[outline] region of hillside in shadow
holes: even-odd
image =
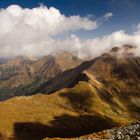
[[[42,140],[42,139],[47,137],[52,138],[56,137],[63,138],[69,138],[76,137],[84,135],[89,134],[110,128],[111,128],[117,125],[110,119],[108,118],[102,118],[98,116],[87,115],[73,116],[72,116],[64,114],[63,115],[54,117],[53,120],[48,123],[48,125],[45,125],[38,122],[32,123],[34,122],[23,122],[15,123],[14,128],[14,139],[19,140]]]
[[[63,98],[66,98],[68,100],[68,104],[69,104],[71,108],[77,111],[82,111],[86,112],[90,111],[90,109],[92,106],[92,97],[91,93],[85,93],[81,91],[81,93],[72,92],[72,91],[68,93],[62,93],[58,94]],[[66,105],[67,107],[67,104]],[[65,109],[65,106],[64,107]]]

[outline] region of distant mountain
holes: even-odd
[[[75,67],[80,64],[83,60],[78,59],[75,54],[74,54],[67,52],[63,52],[58,54],[45,56],[44,57],[37,60],[22,56],[11,59],[0,65],[0,100],[6,99],[17,95],[24,95],[32,93],[41,83],[45,82],[54,77],[60,73],[68,69]]]

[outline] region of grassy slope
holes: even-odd
[[[0,133],[8,135],[16,135],[16,124],[24,124],[29,123],[35,124],[35,130],[38,130],[45,135],[39,137],[41,138],[48,137],[60,137],[62,134],[65,137],[70,137],[79,136],[83,134],[88,134],[104,129],[129,123],[137,120],[137,118],[131,116],[129,110],[128,112],[127,106],[123,100],[120,100],[118,96],[114,94],[112,97],[113,100],[117,105],[112,104],[102,99],[99,93],[99,89],[103,86],[92,81],[89,82],[81,82],[72,89],[64,89],[60,91],[50,95],[37,94],[37,95],[25,97],[19,97],[13,98],[2,103],[0,103]],[[33,134],[26,134],[29,132],[21,134],[19,137],[25,136],[25,139],[31,138]],[[78,131],[70,135],[72,130]],[[28,128],[22,131],[33,130],[32,129]],[[47,133],[42,132],[42,129],[45,129]],[[45,128],[42,128],[42,125],[45,125]],[[89,126],[89,131],[85,132],[88,128]],[[56,131],[60,131],[59,135]],[[83,129],[86,125],[88,127]],[[66,126],[68,128],[62,128]],[[63,131],[61,133],[60,129]]]

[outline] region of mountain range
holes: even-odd
[[[45,82],[54,77],[60,73],[64,71],[74,67],[78,65],[82,62],[85,61],[76,57],[76,54],[68,52],[64,52],[53,55],[49,55],[45,56],[42,58],[31,58],[23,56],[19,56],[8,60],[3,62],[0,66],[0,94],[1,92],[0,100],[4,100],[10,98],[14,96],[22,95],[26,95],[30,94],[41,84]]]
[[[112,128],[130,124],[134,122],[140,121],[140,57],[134,54],[135,47],[130,45],[124,45],[121,47],[114,47],[109,51],[95,58],[89,60],[77,58],[76,53],[68,52],[64,52],[45,56],[42,58],[30,58],[22,56],[6,60],[2,59],[0,66],[0,118],[1,116],[0,125],[0,129],[1,135],[7,139],[24,140],[30,140],[55,139],[56,137],[62,139],[69,139],[86,135]],[[103,133],[98,133],[98,135],[103,135]]]

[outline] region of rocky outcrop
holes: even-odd
[[[128,126],[121,127],[119,128],[115,128],[108,130],[106,130],[107,134],[109,135],[108,139],[115,140],[140,140],[140,123],[136,122],[138,123],[133,123],[128,125]]]
[[[80,137],[72,138],[65,138],[67,139],[59,138],[47,138],[43,140],[51,140],[49,139],[54,140],[140,140],[140,123],[138,122],[136,123],[130,124],[126,126],[122,127],[109,129],[104,131],[88,135]]]

